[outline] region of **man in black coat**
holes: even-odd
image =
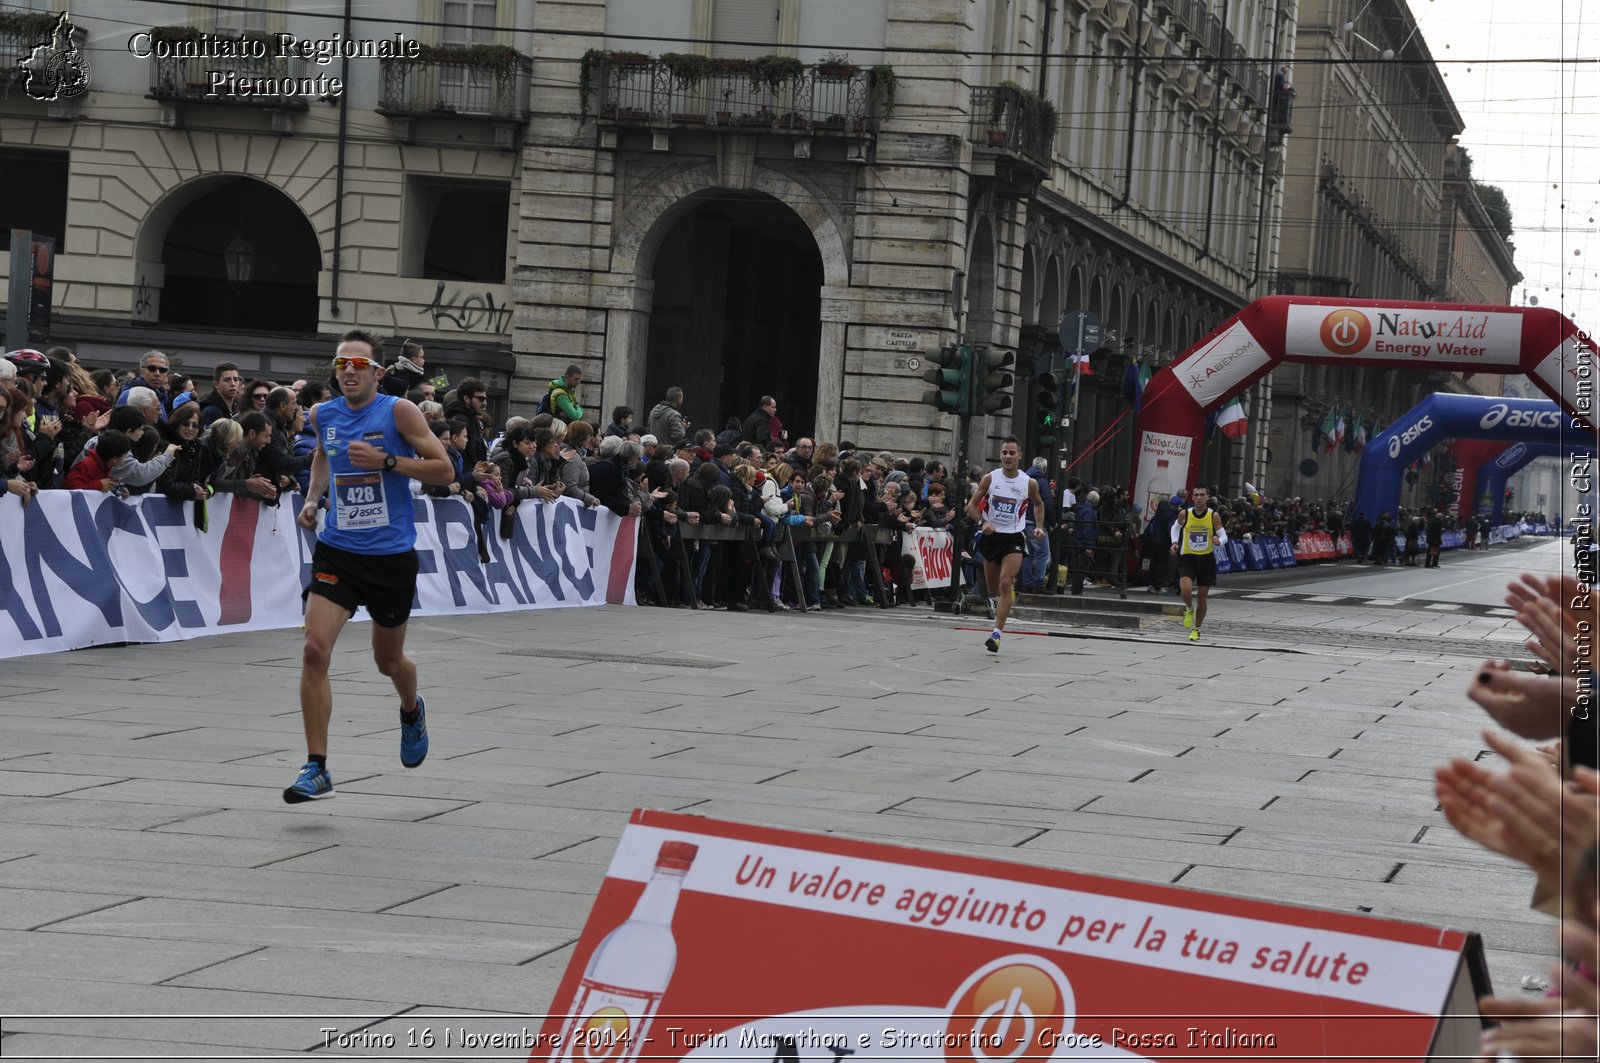
[[[1365,560],[1373,543],[1374,529],[1365,512],[1358,512],[1350,524],[1350,537],[1355,560],[1358,564]]]
[[[462,451],[463,468],[470,471],[488,458],[488,448],[483,436],[482,416],[487,404],[487,388],[478,378],[469,377],[461,381],[456,390],[456,398],[444,407],[445,420],[460,420],[467,425],[467,442]]]
[[[1426,521],[1425,530],[1427,549],[1426,553],[1425,568],[1439,568],[1444,523],[1441,513],[1435,509],[1430,511]]]
[[[741,438],[746,441],[758,444],[766,451],[772,447],[772,422],[777,410],[775,397],[767,395],[761,397],[757,409],[745,418],[741,428]]]
[[[1168,586],[1172,564],[1170,555],[1171,539],[1171,526],[1176,521],[1180,504],[1169,497],[1161,499],[1144,530],[1142,537],[1144,556],[1149,560],[1148,589],[1149,593],[1160,593]]]

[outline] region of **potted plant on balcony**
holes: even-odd
[[[887,64],[879,64],[870,69],[869,82],[873,96],[877,100],[881,116],[885,121],[893,117],[897,91],[897,80],[893,67]]]
[[[1021,112],[1026,98],[1026,90],[1017,82],[1006,80],[997,85],[991,97],[990,125],[986,136],[990,147],[1006,147],[1011,141],[1013,129],[1023,133],[1023,122],[1024,116]]]
[[[695,89],[715,70],[714,61],[710,57],[691,53],[663,53],[659,58],[659,62],[665,67],[675,84],[684,89]]]
[[[839,80],[851,78],[859,71],[859,67],[852,62],[847,55],[836,53],[829,53],[820,60],[816,67],[817,76],[825,78]]]
[[[601,66],[622,67],[637,67],[647,65],[650,57],[644,53],[632,51],[613,51],[598,48],[588,50],[580,60],[579,73],[580,115],[587,118],[589,101],[593,88],[593,71]],[[613,103],[602,108],[613,115],[616,109]]]
[[[15,36],[29,42],[36,40],[52,30],[58,17],[54,11],[29,11],[7,10],[0,12],[0,33]]]
[[[760,108],[752,112],[740,114],[735,117],[735,124],[740,126],[753,127],[772,127],[776,118],[776,113],[764,103]]]
[[[751,60],[748,74],[751,87],[758,90],[764,87],[774,93],[779,92],[784,83],[794,80],[805,70],[804,64],[794,56],[766,55]]]

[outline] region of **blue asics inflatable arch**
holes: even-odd
[[[1363,513],[1374,522],[1382,512],[1397,512],[1404,468],[1446,438],[1499,439],[1518,442],[1560,445],[1564,439],[1593,441],[1593,433],[1574,426],[1555,401],[1434,393],[1368,442],[1361,456],[1355,502],[1347,516]]]

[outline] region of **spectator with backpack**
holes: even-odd
[[[583,375],[581,367],[575,364],[569,366],[562,376],[550,381],[546,394],[541,400],[535,413],[548,413],[568,423],[584,418],[584,410],[578,399],[578,391]]]

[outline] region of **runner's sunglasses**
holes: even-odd
[[[333,368],[338,372],[348,367],[360,371],[377,365],[372,359],[366,357],[354,356],[352,357],[336,357],[333,361]]]

